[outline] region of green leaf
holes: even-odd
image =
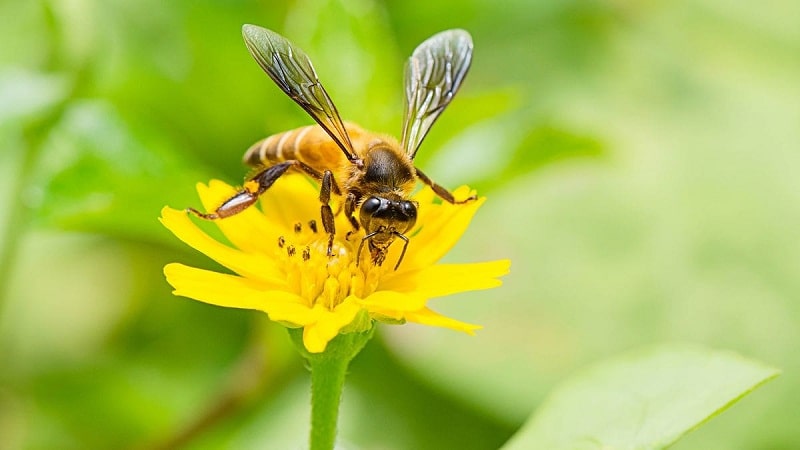
[[[51,131],[45,144],[46,151],[39,162],[27,202],[37,208],[37,219],[43,224],[72,230],[95,232],[116,236],[153,242],[171,241],[156,219],[162,207],[169,204],[179,208],[197,203],[192,187],[197,181],[205,181],[209,178],[197,164],[182,157],[158,136],[148,136],[145,141],[125,124],[111,104],[100,101],[73,102],[66,110],[62,118]]]
[[[692,347],[662,347],[626,356],[600,364],[567,381],[553,393],[537,413],[503,449],[652,449],[665,448],[726,409],[751,391],[778,375],[778,370],[729,352],[705,350]]]
[[[510,101],[503,102],[502,91],[493,91],[479,97],[465,99],[467,114],[443,114],[443,119],[435,127],[450,128],[450,140],[445,143],[434,143],[442,146],[427,162],[421,162],[419,167],[432,174],[438,182],[446,186],[456,186],[460,183],[467,183],[480,193],[507,183],[514,178],[526,176],[547,166],[576,159],[601,158],[609,153],[606,144],[599,137],[576,130],[573,125],[528,115],[517,117],[527,113],[512,109],[513,105]],[[455,125],[448,125],[448,116],[456,118]],[[427,153],[421,149],[421,157],[417,161],[425,161]],[[429,141],[435,141],[429,137],[424,145],[427,149]],[[483,116],[480,111],[489,111],[488,115]]]
[[[49,109],[66,98],[69,89],[67,76],[51,74],[19,68],[9,68],[0,71],[0,123],[22,120],[44,116]]]
[[[523,176],[532,172],[545,165],[566,159],[584,157],[600,157],[606,153],[605,145],[599,138],[571,130],[570,127],[551,123],[541,123],[528,130],[520,144],[515,149],[511,160],[506,170],[507,176]]]

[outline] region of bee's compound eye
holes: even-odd
[[[371,197],[365,200],[361,208],[362,214],[366,213],[371,215],[377,212],[381,208],[382,202],[379,198],[375,197]]]
[[[416,206],[413,202],[409,201],[402,201],[401,204],[401,209],[404,216],[410,219],[415,219],[417,215],[417,210]]]

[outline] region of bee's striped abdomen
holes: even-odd
[[[343,152],[325,131],[319,125],[312,125],[291,130],[270,136],[254,144],[248,149],[243,158],[245,164],[255,167],[271,166],[279,162],[291,160],[298,160],[321,172],[328,170],[335,170],[347,162]],[[360,129],[351,129],[351,133],[356,130],[356,136],[360,135]]]
[[[254,144],[248,149],[243,158],[245,164],[252,166],[269,166],[275,163],[295,159],[300,159],[298,150],[304,143],[304,139],[315,126],[306,126],[273,135],[259,141]]]

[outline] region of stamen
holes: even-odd
[[[294,263],[293,266],[300,274],[300,295],[309,302],[309,305],[312,306],[316,303],[316,299],[320,292],[321,285],[318,281],[313,273],[303,273]]]
[[[296,288],[300,296],[312,307],[317,304],[333,311],[348,295],[356,295],[362,298],[375,290],[382,271],[372,264],[361,264],[358,268],[356,260],[358,244],[364,244],[359,235],[356,242],[343,240],[342,236],[334,240],[331,257],[327,257],[327,238],[321,232],[317,220],[308,220],[291,225],[296,234],[278,236],[278,246],[285,251],[285,271],[288,284]],[[366,263],[369,257],[362,254]],[[295,254],[301,257],[295,259]]]
[[[324,283],[324,287],[319,299],[325,307],[332,311],[339,302],[339,284],[337,280],[333,278],[327,278]]]
[[[350,273],[352,274],[350,284],[349,282],[350,287],[349,294],[354,295],[358,297],[363,298],[365,295],[364,291],[365,279],[363,271],[359,270],[355,264],[352,264]]]

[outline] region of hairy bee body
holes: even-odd
[[[398,199],[407,197],[413,189],[417,180],[412,160],[393,137],[382,135],[365,130],[355,123],[345,121],[345,127],[350,138],[355,155],[364,162],[362,167],[351,163],[325,130],[318,125],[305,126],[269,136],[253,144],[246,152],[243,158],[244,163],[252,167],[269,167],[281,162],[295,160],[302,162],[321,174],[328,170],[334,174],[334,178],[342,182],[341,191],[347,193],[355,193],[360,200],[375,195],[389,196]]]

